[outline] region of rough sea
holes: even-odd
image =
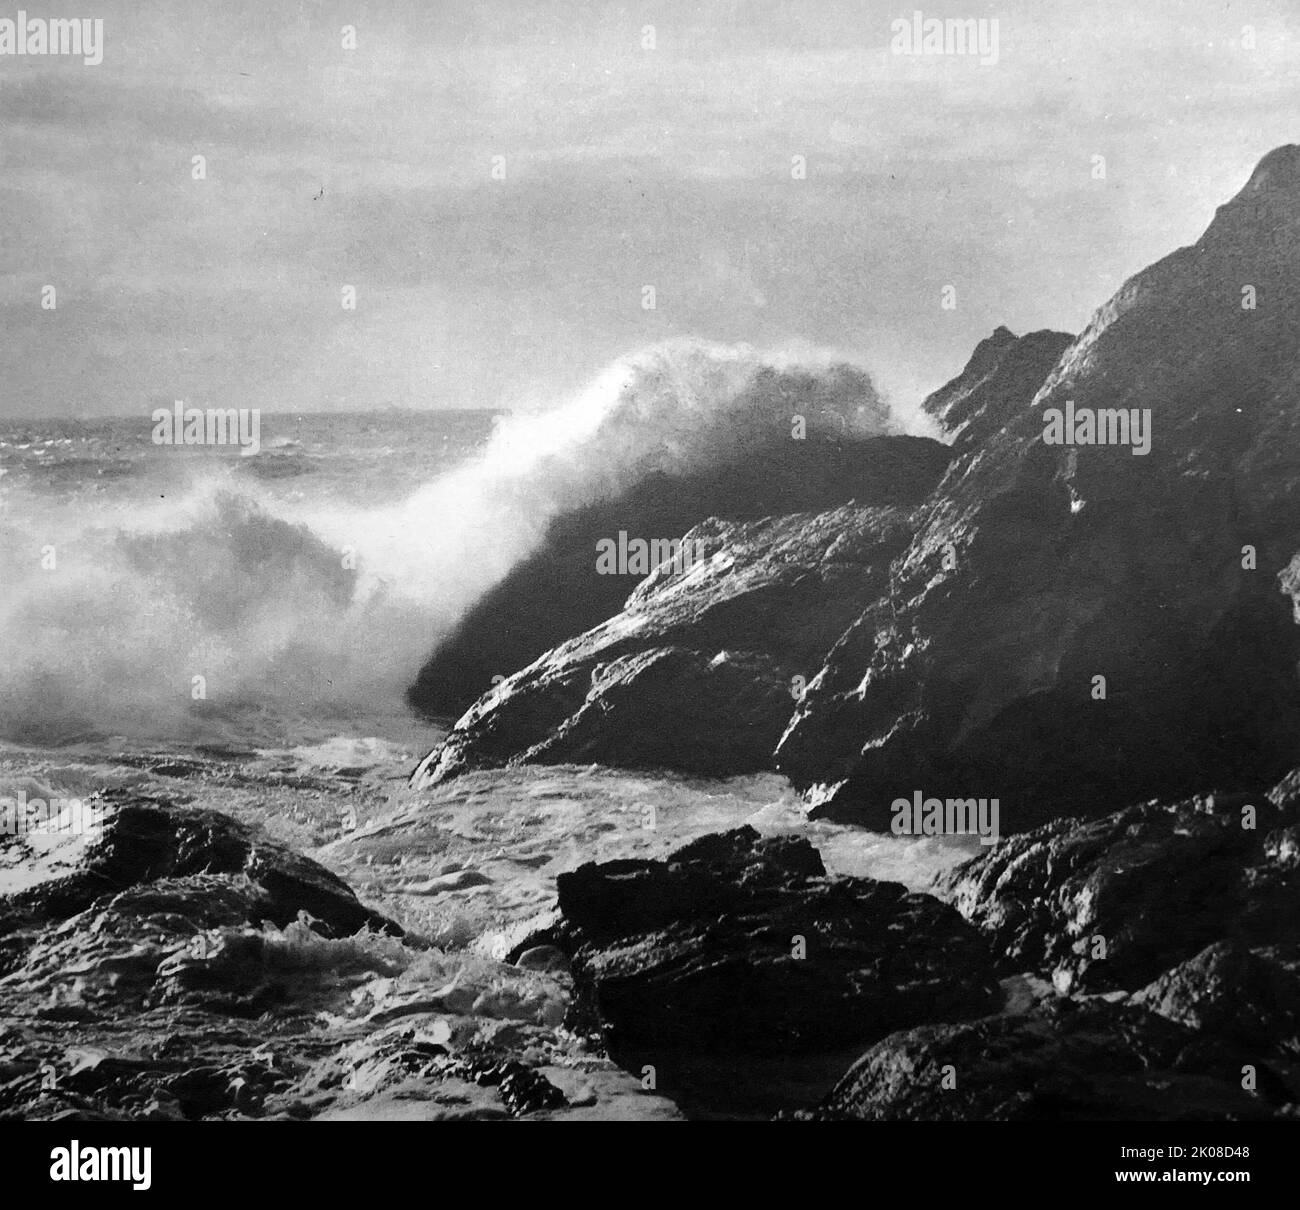
[[[257,453],[230,446],[156,444],[150,412],[124,419],[5,422],[0,430],[0,797],[84,798],[119,786],[226,811],[331,864],[370,903],[441,945],[488,954],[553,899],[555,873],[595,858],[662,855],[694,836],[749,822],[764,832],[800,831],[814,839],[832,871],[896,879],[918,888],[963,855],[949,837],[913,841],[805,821],[799,796],[775,774],[711,782],[672,775],[565,766],[481,771],[418,794],[407,787],[408,774],[454,720],[419,719],[406,705],[405,691],[438,640],[477,597],[539,543],[551,518],[651,470],[701,465],[735,439],[729,403],[751,387],[761,362],[748,351],[694,345],[623,360],[568,404],[546,414],[516,416],[478,411],[261,414]],[[655,832],[628,826],[646,801],[659,804]],[[862,422],[881,431],[901,428],[883,404]]]

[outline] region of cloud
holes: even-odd
[[[179,0],[106,1],[104,66],[1,63],[0,301],[13,347],[3,358],[11,411],[119,410],[154,391],[204,391],[214,403],[269,395],[288,408],[371,403],[493,403],[561,396],[627,349],[675,335],[777,343],[798,339],[887,355],[881,381],[910,391],[942,382],[995,325],[1078,327],[1125,275],[1192,237],[1268,148],[1293,138],[1300,102],[1284,56],[1297,22],[1282,0],[1253,5],[1260,49],[1241,51],[1241,16],[1157,1],[1136,10],[1115,0],[1059,11],[1022,1],[1002,4],[999,65],[888,53],[893,6],[836,0],[733,4],[659,0],[641,14],[619,6],[448,0],[437,5],[357,0],[284,8],[242,0],[210,10]],[[361,291],[362,309],[345,317],[336,301],[345,282]],[[43,313],[35,301],[42,283],[60,287],[60,310]],[[935,298],[942,284],[958,285],[958,311],[940,315]],[[1100,186],[1089,174],[1094,153],[1107,156],[1108,179]],[[193,154],[207,156],[207,180],[190,179]],[[343,25],[356,25],[357,51],[340,48]],[[659,291],[653,313],[639,306],[643,284]],[[806,158],[807,180],[791,178],[792,156]],[[655,25],[655,50],[642,49],[643,25]],[[506,180],[492,179],[493,156],[504,156]]]

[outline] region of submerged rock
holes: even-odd
[[[300,977],[314,968],[374,970],[376,960],[344,939],[364,930],[398,936],[400,927],[362,905],[346,883],[317,863],[267,839],[232,818],[212,810],[177,806],[161,798],[120,793],[90,800],[96,826],[82,832],[19,835],[11,842],[11,859],[30,847],[26,861],[10,868],[21,887],[0,898],[0,921],[5,931],[0,1000],[29,1014],[115,1016],[168,1005],[200,1005],[228,1015],[254,1017],[272,1005],[314,995],[316,979]],[[324,955],[318,947],[338,947]]]
[[[15,836],[5,849],[8,894],[0,898],[6,932],[0,938],[0,1118],[7,1120],[390,1119],[679,1117],[673,1105],[560,1029],[568,1001],[567,963],[559,951],[535,953],[523,967],[475,952],[435,948],[361,905],[346,885],[323,867],[217,811],[176,806],[163,796],[108,794],[100,832]],[[428,899],[414,892],[399,907]]]

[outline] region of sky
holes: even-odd
[[[554,406],[623,354],[678,336],[791,352],[828,349],[869,367],[888,394],[912,401],[958,372],[976,343],[996,327],[1078,329],[1128,275],[1198,235],[1271,147],[1300,140],[1300,7],[1292,0],[1117,0],[933,5],[922,16],[997,19],[998,57],[893,54],[891,24],[917,6],[841,0],[429,0],[29,1],[27,16],[102,18],[104,62],[0,55],[0,416],[132,414],[170,403],[283,410]]]

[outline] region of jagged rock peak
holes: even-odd
[[[979,445],[1016,415],[1019,403],[1033,396],[1072,339],[1071,335],[1044,329],[1019,337],[1005,326],[1000,326],[977,345],[961,374],[923,400],[922,409],[939,421],[953,438],[954,448],[959,451],[971,445]]]

